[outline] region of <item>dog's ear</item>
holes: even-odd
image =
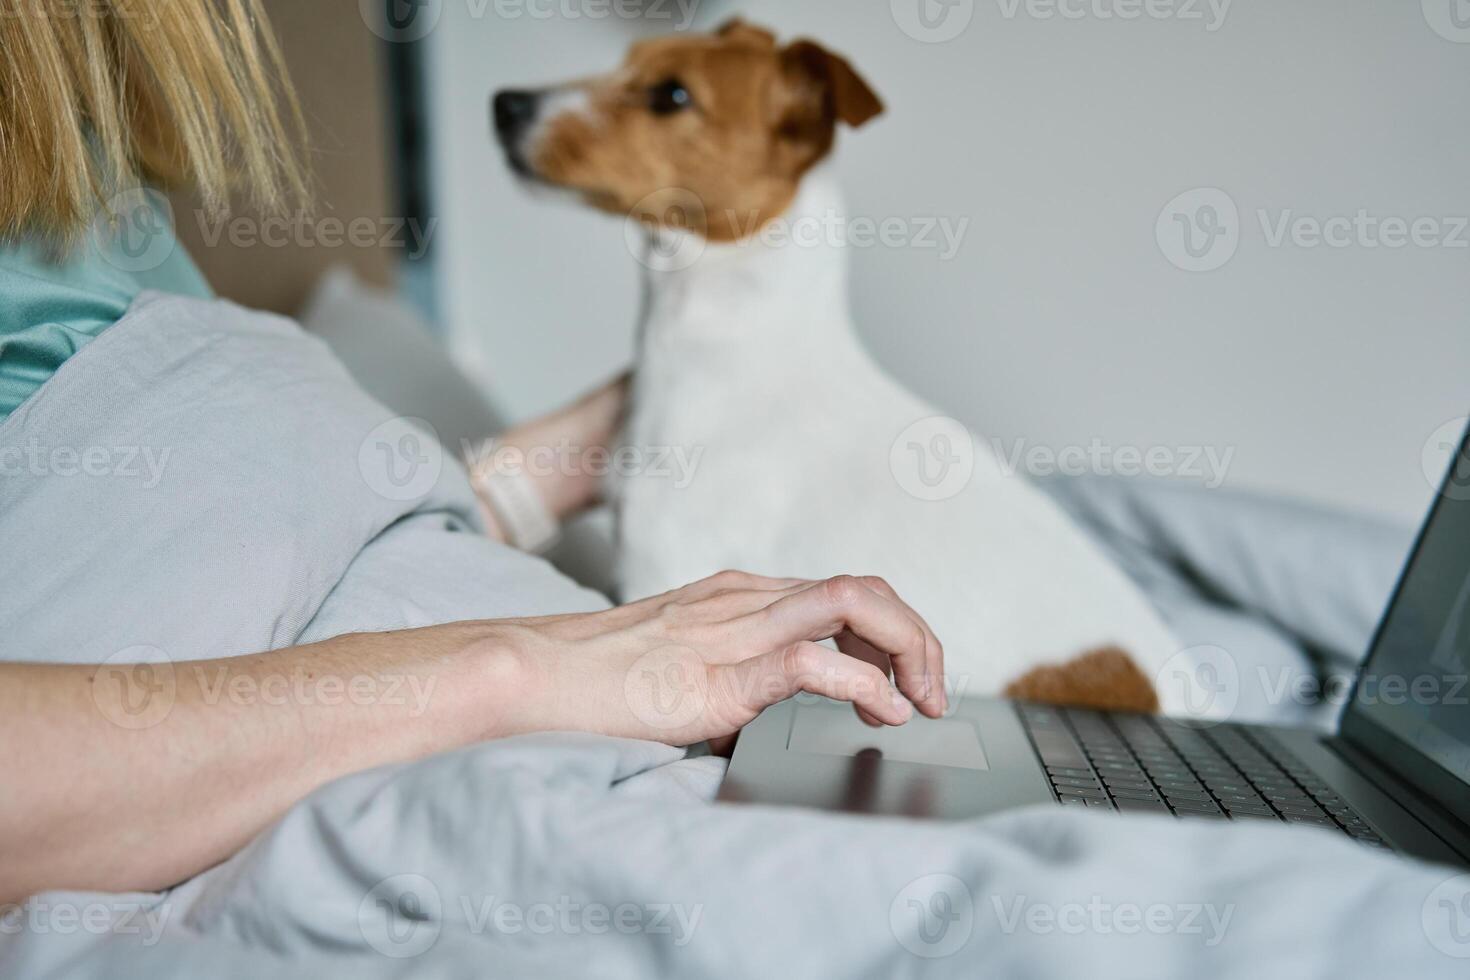
[[[846,59],[809,40],[800,39],[787,46],[781,53],[784,71],[800,87],[806,87],[810,97],[816,99],[823,114],[834,114],[836,119],[853,127],[862,125],[883,111],[883,103],[869,85],[852,67]]]
[[[747,44],[764,49],[773,49],[776,44],[776,38],[774,33],[746,22],[738,16],[727,21],[715,30],[715,35],[720,38]]]

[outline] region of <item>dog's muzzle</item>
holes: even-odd
[[[523,152],[523,137],[537,118],[540,98],[538,93],[524,90],[504,90],[495,94],[492,101],[492,115],[496,134],[506,153],[509,164],[518,174],[529,175],[530,169]]]

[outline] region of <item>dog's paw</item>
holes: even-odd
[[[1117,647],[1106,647],[1082,654],[1065,663],[1035,667],[1005,687],[1004,695],[1017,699],[1068,706],[1151,713],[1159,711],[1159,700],[1153,684],[1127,652]]]

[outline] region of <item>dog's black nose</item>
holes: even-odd
[[[536,93],[519,90],[505,90],[496,94],[493,100],[493,114],[496,130],[503,135],[509,135],[521,129],[536,116],[537,98]]]

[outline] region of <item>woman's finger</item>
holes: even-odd
[[[864,586],[853,576],[837,576],[786,596],[738,623],[767,648],[780,648],[798,640],[818,641],[834,637],[847,629],[890,658],[899,690],[933,716],[942,713],[940,697],[934,685],[925,683],[927,634],[896,602]]]
[[[709,618],[715,620],[741,615],[770,603],[772,597],[810,584],[808,580],[773,578],[735,571],[727,571],[710,576],[678,589],[636,600],[603,611],[594,617],[580,614],[558,617],[541,617],[537,622],[554,623],[564,619],[570,635],[584,638],[635,625],[653,618],[664,608],[675,603],[691,603],[710,600],[723,593],[747,597],[735,600],[728,615],[718,615],[718,610],[711,610]]]
[[[771,577],[737,570],[726,570],[699,580],[684,587],[665,594],[666,598],[687,601],[706,597],[723,592],[738,591],[763,592],[779,591],[810,583],[808,579]]]
[[[864,576],[859,579],[866,586],[898,603],[925,632],[926,640],[926,664],[927,690],[937,691],[940,714],[948,709],[947,697],[944,687],[944,656],[942,644],[925,619],[897,593],[887,581],[878,576]],[[923,704],[928,705],[933,703],[932,699],[926,698]]]
[[[803,691],[854,704],[863,713],[883,724],[895,726],[905,723],[912,717],[912,707],[877,667],[811,641],[797,641],[769,653],[720,669],[728,673],[728,685],[720,685],[742,701],[740,707],[752,716],[767,707]]]
[[[866,587],[898,605],[925,634],[924,678],[917,704],[925,713],[933,717],[940,717],[948,707],[944,683],[943,647],[926,620],[904,601],[886,580],[875,576],[862,576],[857,579]],[[837,636],[838,648],[849,654],[873,663],[881,669],[889,671],[889,659],[886,654],[875,650],[858,637],[848,633]],[[741,612],[752,611],[762,607],[762,597],[768,597],[765,605],[817,583],[809,580],[797,580],[800,584],[776,592],[743,594],[737,607]]]
[[[872,665],[883,673],[885,677],[891,677],[891,668],[888,656],[877,650],[856,635],[849,632],[841,634],[836,638],[838,648],[841,652]],[[882,721],[868,713],[861,706],[853,705],[859,720],[871,727],[878,727],[882,725]]]
[[[766,608],[775,602],[811,587],[814,583],[809,580],[770,580],[782,583],[781,587],[726,590],[710,593],[691,603],[691,615],[698,624],[714,628],[711,635],[728,640],[736,659],[744,659],[750,655],[747,639],[741,632],[744,627],[743,618]]]
[[[864,586],[896,603],[925,633],[924,684],[920,707],[927,714],[937,716],[948,708],[944,690],[942,646],[925,620],[881,577],[865,576],[858,579]],[[767,591],[737,591],[718,593],[704,600],[713,615],[720,619],[736,619],[805,589],[816,583],[810,579],[769,580],[785,587]],[[837,636],[837,647],[844,652],[872,663],[886,673],[890,672],[889,657],[850,632]],[[929,697],[927,692],[937,692],[937,699]],[[868,717],[864,722],[873,723]]]
[[[848,655],[872,664],[886,675],[891,677],[891,662],[888,655],[877,649],[855,634],[845,631],[834,638],[838,649]]]

